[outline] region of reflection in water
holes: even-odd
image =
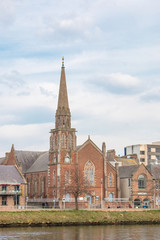
[[[136,226],[138,225],[127,226],[87,226],[65,227],[42,227],[36,228],[38,227],[20,228],[0,228],[0,240],[18,240],[16,239],[23,240],[50,240],[117,240],[121,239],[126,240],[155,240],[159,239],[160,233],[160,229],[159,225],[142,225]]]

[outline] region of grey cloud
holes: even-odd
[[[21,75],[16,71],[11,71],[13,72],[6,73],[0,76],[0,83],[4,85],[6,85],[10,88],[15,88],[23,86],[26,83],[23,80]]]
[[[42,87],[40,87],[40,91],[42,95],[49,96],[55,96],[52,91],[49,91]]]
[[[160,89],[152,89],[151,91],[144,93],[146,94],[141,95],[141,98],[139,98],[143,101],[148,103],[149,102],[160,102]]]

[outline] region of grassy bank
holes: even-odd
[[[0,227],[9,226],[34,226],[53,225],[51,226],[58,225],[79,225],[108,224],[141,224],[160,223],[160,210],[142,211],[124,211],[120,212],[116,211],[82,211],[84,210],[76,211],[45,211],[30,211],[0,212]]]

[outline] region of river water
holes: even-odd
[[[160,239],[160,225],[124,225],[116,226],[79,226],[71,227],[73,226],[63,227],[36,227],[16,228],[0,228],[0,240],[156,240]]]

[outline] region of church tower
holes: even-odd
[[[50,148],[49,155],[50,155],[48,171],[48,196],[52,198],[52,197],[56,199],[64,196],[61,190],[61,186],[64,185],[65,178],[66,172],[68,175],[71,170],[74,163],[75,165],[76,139],[76,132],[75,128],[71,128],[71,115],[69,107],[68,98],[66,79],[65,72],[64,62],[64,58],[62,58],[62,62],[60,82],[58,101],[58,103],[55,118],[55,128],[51,129],[50,144]]]

